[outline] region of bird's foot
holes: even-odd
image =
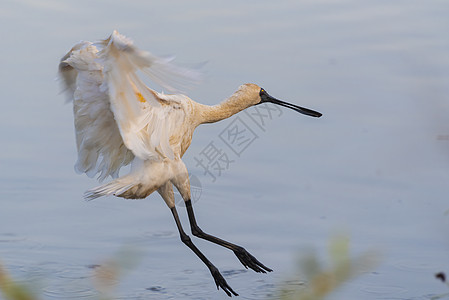
[[[212,266],[210,269],[210,271],[213,277],[217,287],[217,289],[221,288],[229,297],[232,297],[232,295],[237,296],[239,295],[234,291],[232,289],[227,283],[219,271],[216,267]]]
[[[239,260],[243,265],[246,268],[250,268],[256,272],[264,273],[268,272],[272,272],[272,269],[269,268],[264,265],[242,247],[240,247],[235,250],[233,250],[235,254]]]

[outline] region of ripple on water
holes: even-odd
[[[43,248],[43,244],[40,243],[36,241],[31,240],[26,237],[17,235],[18,234],[10,233],[0,233],[0,244],[2,245],[2,249],[6,249],[10,252],[15,252],[13,253],[21,252],[25,252],[29,250],[34,250],[38,249]]]
[[[300,280],[289,280],[283,281],[281,285],[271,282],[269,278],[265,279],[260,279],[250,283],[249,288],[245,291],[241,291],[245,293],[245,299],[252,299],[256,300],[261,299],[276,299],[279,295],[280,290],[282,289],[282,294],[286,296],[293,296],[299,290],[303,289],[307,286],[305,282]]]
[[[402,271],[413,272],[435,272],[439,270],[439,266],[435,264],[434,266],[433,264],[428,262],[433,262],[433,260],[429,258],[424,258],[424,259],[402,260],[395,263],[392,265],[397,269],[398,269]]]
[[[224,277],[230,277],[240,274],[248,272],[248,270],[244,269],[234,269],[232,270],[225,270],[221,272]]]
[[[149,231],[145,232],[144,231],[143,236],[144,238],[155,239],[174,238],[172,237],[178,236],[176,235],[178,234],[173,231],[155,231],[147,232]]]
[[[60,284],[52,284],[52,286],[47,287],[43,289],[44,295],[53,299],[93,299],[98,296],[99,292],[95,290],[90,287],[86,286],[86,282],[82,280],[72,280],[70,281],[66,281]]]
[[[93,272],[90,270],[89,266],[77,265],[71,265],[67,266],[63,266],[61,267],[57,270],[55,275],[60,278],[65,279],[84,279],[89,278],[93,276]]]
[[[275,284],[266,282],[264,280],[260,280],[255,284],[245,293],[249,294],[244,296],[243,291],[241,292],[245,299],[273,299],[277,293],[278,289]]]
[[[18,242],[26,240],[26,238],[24,237],[17,236],[16,234],[12,233],[0,233],[0,243],[11,243]]]
[[[373,285],[371,286],[362,286],[360,290],[367,293],[381,296],[382,295],[394,295],[404,293],[408,291],[404,288],[398,286],[378,285]]]
[[[163,293],[167,290],[166,289],[160,286],[154,286],[146,288],[146,290],[159,293]]]
[[[56,262],[44,262],[29,266],[31,265],[24,266],[23,264],[19,268],[23,271],[27,273],[34,273],[41,276],[45,278],[68,279],[84,279],[92,277],[93,275],[91,270],[89,270],[89,266],[77,265],[67,265]]]

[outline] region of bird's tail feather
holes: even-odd
[[[136,184],[127,176],[119,178],[108,183],[94,188],[89,190],[84,193],[85,200],[90,201],[102,196],[106,196],[111,195],[119,196],[123,194],[134,186]]]

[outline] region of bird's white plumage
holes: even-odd
[[[166,116],[167,112],[157,100],[152,92],[151,93],[136,75],[137,68],[141,66],[151,66],[151,61],[136,51],[132,45],[125,44],[126,40],[119,39],[118,44],[114,35],[104,49],[99,53],[100,61],[104,67],[103,73],[105,78],[101,88],[108,91],[111,109],[113,113],[125,145],[136,156],[143,160],[152,159],[156,159],[161,154],[172,159],[174,158],[173,152],[169,145],[169,136],[166,129],[170,120]]]
[[[170,91],[174,83],[183,88],[186,82],[198,81],[198,72],[173,66],[167,59],[161,59],[135,47],[131,40],[114,31],[110,38],[95,43],[81,42],[74,46],[62,59],[59,67],[62,80],[69,95],[69,99],[73,100],[78,157],[75,167],[77,171],[92,176],[99,174],[99,179],[103,180],[108,176],[117,177],[121,167],[132,163],[131,172],[112,181],[89,191],[85,194],[86,198],[91,199],[110,194],[126,198],[145,198],[157,189],[170,208],[174,206],[173,191],[169,192],[172,183],[178,189],[185,199],[190,199],[190,186],[187,170],[181,158],[191,143],[193,132],[199,124],[217,122],[261,101],[260,92],[261,88],[254,84],[243,84],[237,92],[220,104],[215,106],[202,105],[181,94],[170,95],[160,94],[147,87],[138,76],[139,70]]]
[[[102,180],[108,176],[117,177],[121,166],[129,164],[134,156],[130,150],[125,147],[110,107],[108,92],[100,88],[104,82],[102,67],[97,61],[98,50],[91,42],[81,42],[74,47],[60,66],[60,73],[63,74],[69,96],[73,99],[78,159],[75,165],[75,170],[91,177],[99,173],[99,179]]]
[[[173,159],[175,155],[169,141],[171,137],[183,122],[185,116],[181,98],[173,97],[161,104],[156,93],[145,86],[136,73],[141,70],[155,78],[160,74],[166,74],[170,77],[178,76],[185,83],[189,77],[193,80],[198,80],[197,73],[170,65],[164,59],[160,59],[135,47],[131,40],[115,31],[108,39],[96,43],[80,42],[62,59],[60,66],[60,74],[69,96],[74,102],[74,111],[78,158],[75,169],[92,177],[99,173],[99,179],[103,180],[109,175],[116,178],[121,167],[128,164],[136,157],[142,160],[157,160],[165,158]],[[158,82],[169,90],[173,88],[164,79]]]

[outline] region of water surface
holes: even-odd
[[[76,157],[71,106],[65,104],[55,81],[58,61],[75,42],[107,37],[114,28],[133,38],[138,46],[159,55],[176,54],[180,63],[205,62],[206,81],[188,95],[205,104],[214,104],[227,97],[243,82],[256,82],[274,96],[324,113],[321,119],[309,118],[287,110],[250,110],[226,121],[197,128],[193,142],[184,159],[190,171],[198,180],[195,207],[199,224],[204,230],[243,245],[275,272],[264,275],[245,270],[229,251],[199,240],[194,242],[220,269],[231,286],[245,299],[266,299],[275,293],[280,283],[292,274],[297,257],[311,249],[326,264],[329,239],[342,232],[350,237],[351,252],[356,255],[373,248],[382,253],[381,262],[376,268],[347,283],[333,295],[331,299],[426,299],[449,290],[433,277],[436,272],[449,270],[448,233],[449,123],[449,43],[447,38],[449,5],[439,1],[261,1],[214,3],[204,1],[132,2],[124,4],[120,1],[6,1],[0,5],[0,32],[2,37],[0,134],[2,142],[0,153],[0,261],[13,277],[36,286],[42,299],[95,299],[98,295],[94,282],[95,268],[127,246],[140,260],[119,279],[113,294],[119,299],[226,299],[225,293],[216,290],[207,269],[179,240],[170,212],[157,194],[144,201],[127,201],[108,197],[87,203],[82,200],[82,193],[97,184],[95,180],[75,174],[73,167]],[[223,170],[207,173],[197,162],[211,143],[232,161]],[[247,147],[231,148],[222,134],[237,123],[252,132]],[[187,229],[187,220],[180,204],[178,210]]]

